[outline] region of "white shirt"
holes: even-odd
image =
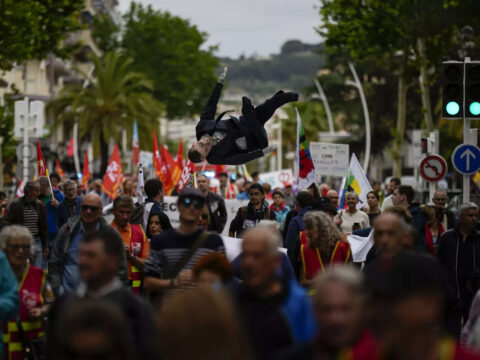
[[[341,210],[341,212],[335,218],[341,217],[342,221],[340,228],[341,232],[345,234],[352,233],[353,226],[355,223],[359,223],[361,229],[365,228],[370,227],[370,223],[368,215],[364,211],[358,210],[352,214],[345,210]]]

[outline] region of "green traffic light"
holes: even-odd
[[[446,111],[449,115],[453,116],[458,114],[460,110],[460,107],[458,103],[454,101],[451,101],[447,103],[446,107]]]
[[[469,110],[472,115],[476,116],[480,115],[480,102],[474,101],[476,102],[472,102],[469,107]]]

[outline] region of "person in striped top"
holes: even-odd
[[[193,274],[192,270],[194,266],[201,257],[207,254],[215,252],[225,254],[225,249],[223,241],[219,235],[215,234],[202,235],[204,231],[198,227],[197,220],[202,212],[206,202],[205,195],[197,189],[191,188],[187,188],[180,192],[177,203],[178,210],[180,214],[180,225],[175,229],[171,229],[163,232],[153,237],[150,244],[150,253],[145,263],[144,271],[145,277],[144,288],[152,293],[159,292],[167,293],[171,290],[187,288],[193,286]],[[200,236],[206,237],[189,258],[177,274],[174,273],[178,263],[189,253],[189,249],[193,246]]]

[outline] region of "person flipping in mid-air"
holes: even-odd
[[[275,147],[268,147],[268,138],[264,126],[274,113],[276,109],[287,103],[297,101],[298,93],[279,91],[272,97],[257,107],[253,107],[251,100],[246,97],[242,97],[242,114],[239,118],[231,116],[227,119],[222,120],[224,113],[220,114],[215,121],[215,114],[227,69],[226,67],[219,78],[201,115],[200,120],[196,127],[196,134],[197,142],[193,143],[188,153],[189,159],[194,163],[198,163],[206,159],[210,164],[221,165],[240,165],[274,151]]]

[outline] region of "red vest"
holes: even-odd
[[[40,338],[45,335],[42,320],[31,321],[28,316],[30,310],[44,305],[43,293],[43,288],[45,284],[46,271],[33,266],[28,266],[18,287],[20,303],[19,316],[22,327],[25,337],[31,339]],[[24,360],[25,356],[21,340],[19,335],[17,323],[15,319],[3,324],[4,359],[13,360]]]
[[[133,255],[139,256],[143,252],[144,242],[144,233],[142,227],[139,225],[130,224],[131,228],[130,244],[131,248],[130,250]],[[129,266],[131,267],[132,281],[132,291],[137,294],[140,294],[141,282],[141,272],[138,268],[134,266],[129,262]]]
[[[318,248],[311,249],[308,245],[308,241],[304,232],[300,232],[300,253],[304,272],[308,280],[312,279],[320,273],[325,271],[325,267],[334,263],[345,264],[352,261],[350,247],[349,243],[346,241],[337,241],[337,242],[329,259],[323,259],[318,249]]]

